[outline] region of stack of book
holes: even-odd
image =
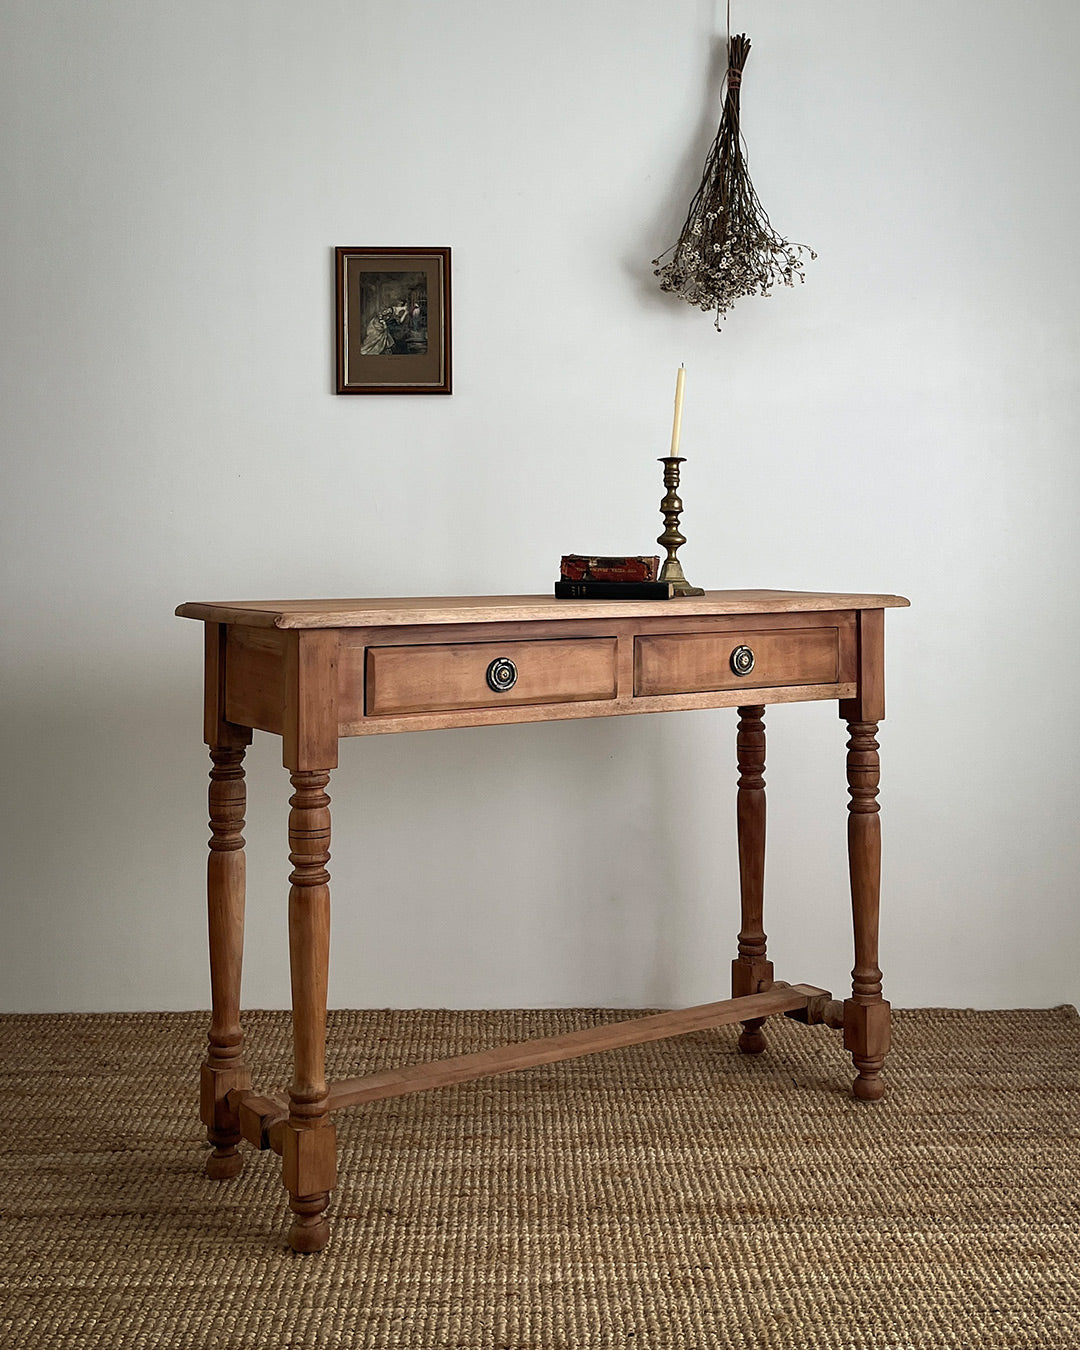
[[[561,558],[560,580],[555,583],[554,593],[557,598],[578,599],[657,599],[670,598],[674,591],[673,583],[657,581],[660,563],[658,556],[627,556],[605,557],[581,555],[566,555]]]

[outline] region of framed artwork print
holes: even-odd
[[[451,393],[451,301],[449,248],[337,248],[336,253],[336,369],[338,394]]]

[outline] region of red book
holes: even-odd
[[[651,582],[657,579],[660,561],[658,556],[610,556],[566,555],[561,558],[560,578],[564,581],[630,582]]]

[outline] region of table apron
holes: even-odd
[[[627,619],[406,626],[318,630],[322,643],[331,637],[336,646],[334,729],[338,737],[782,703],[853,699],[857,691],[857,610],[804,613]],[[304,665],[300,651],[312,632],[230,624],[225,631],[224,713],[230,723],[286,736]],[[416,673],[405,704],[375,700],[376,674],[390,668],[408,675],[410,649],[416,651]],[[503,696],[489,688],[483,677],[493,652],[521,664],[521,681]],[[730,668],[730,656],[743,645],[758,652],[756,665],[743,679]],[[463,694],[462,669],[471,656],[468,691]]]

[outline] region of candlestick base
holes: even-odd
[[[670,568],[666,561],[662,568],[658,580],[673,583],[673,596],[702,596],[706,593],[703,588],[692,586],[687,580],[683,574],[681,566],[676,559],[674,568]]]
[[[683,504],[676,491],[679,485],[680,475],[679,465],[686,460],[681,456],[659,457],[659,462],[664,463],[664,484],[667,492],[660,505],[665,525],[664,531],[656,541],[665,548],[668,555],[662,566],[658,580],[673,584],[675,596],[697,596],[706,594],[703,589],[691,585],[686,579],[680,562],[677,557],[677,549],[687,541],[679,529],[679,518],[683,509]]]

